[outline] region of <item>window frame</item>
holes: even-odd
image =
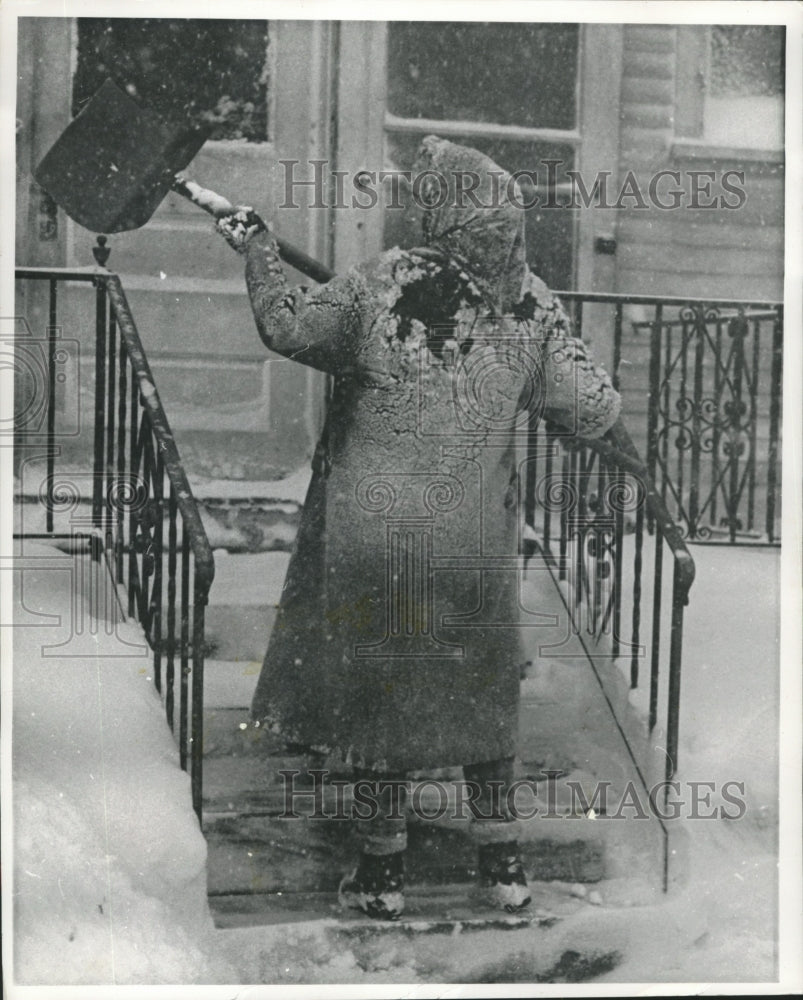
[[[453,136],[565,143],[575,150],[574,168],[589,177],[602,168],[611,172],[611,185],[617,185],[619,170],[619,104],[622,68],[622,24],[580,24],[575,125],[573,129],[538,128],[482,122],[400,118],[387,111],[387,22],[341,22],[337,103],[337,169],[355,172],[382,162],[385,135],[435,132],[446,137]],[[573,236],[574,258],[572,288],[587,291],[611,291],[615,283],[615,258],[602,256],[593,250],[596,237],[612,237],[615,224],[610,212],[593,207],[575,213]],[[382,251],[381,213],[350,212],[337,215],[335,234],[335,266],[339,270]]]
[[[743,146],[736,140],[729,144],[715,143],[705,136],[705,107],[711,73],[711,25],[688,24],[677,26],[676,50],[675,139],[671,147],[674,157],[687,159],[704,158],[736,158],[747,161],[768,162],[783,161],[784,141],[778,147]],[[783,25],[768,23],[765,27],[783,27]]]

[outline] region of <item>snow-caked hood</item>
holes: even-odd
[[[425,179],[413,189],[421,192],[424,245],[454,259],[467,270],[489,300],[501,311],[508,311],[519,298],[526,267],[523,210],[510,201],[513,180],[487,156],[477,151],[431,135],[423,139],[413,170],[413,179],[429,170],[440,175]]]

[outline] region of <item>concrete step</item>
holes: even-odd
[[[220,940],[251,982],[269,984],[438,982],[556,984],[589,982],[612,973],[627,955],[634,920],[645,920],[648,932],[660,940],[666,921],[665,907],[644,905],[658,900],[642,898],[637,902],[629,897],[629,886],[616,899],[577,897],[577,886],[561,882],[531,885],[532,903],[528,913],[510,916],[484,908],[472,899],[472,885],[465,883],[428,887],[410,887],[406,894],[406,912],[398,922],[377,921],[339,909],[335,893],[257,894],[246,896],[213,896],[210,900],[216,924],[225,931]],[[706,929],[703,920],[692,917],[677,923],[680,944],[688,947]]]
[[[552,802],[553,819],[543,818],[550,809],[542,783],[546,769],[561,771],[578,780],[589,802],[597,780],[608,782],[613,802],[634,774],[611,716],[611,705],[625,727],[629,716],[627,683],[616,666],[602,661],[595,678],[578,638],[569,630],[565,610],[549,573],[532,571],[526,575],[524,605],[557,614],[557,626],[524,631],[531,674],[522,681],[519,777],[538,782],[540,816],[516,825],[529,873],[534,880],[559,878],[582,882],[638,870],[655,881],[662,873],[662,834],[655,819],[644,823],[592,822],[572,809],[571,786],[558,783]],[[331,891],[354,857],[356,846],[347,821],[334,819],[340,794],[340,813],[348,815],[349,787],[323,786],[324,819],[284,818],[285,798],[281,768],[307,772],[310,766],[325,767],[348,780],[350,773],[342,764],[290,756],[272,734],[249,724],[246,703],[257,676],[256,664],[235,664],[221,664],[217,676],[224,678],[213,708],[207,703],[205,740],[205,831],[210,849],[209,889],[222,894],[274,891]],[[410,881],[426,884],[471,880],[476,854],[466,819],[455,819],[449,796],[458,794],[448,779],[460,775],[444,774],[448,798],[437,822],[414,816],[410,819]],[[441,805],[439,789],[430,784],[419,814],[434,816]],[[242,557],[231,557],[227,567],[235,569]],[[309,797],[300,799],[301,813]]]
[[[206,760],[204,830],[209,846],[209,891],[229,892],[330,890],[354,859],[356,849],[350,817],[353,799],[347,773],[340,788],[325,781],[315,796],[307,758],[276,755],[266,758],[252,754],[237,758],[212,758]],[[525,806],[537,805],[539,816],[519,821],[514,827],[531,880],[563,879],[581,883],[639,874],[649,885],[659,881],[663,841],[656,821],[615,823],[621,789],[610,789],[607,817],[601,814],[590,823],[575,789],[581,786],[589,802],[594,784],[593,775],[577,770],[548,785],[542,772],[533,775]],[[475,877],[476,847],[470,835],[471,821],[468,811],[457,806],[462,775],[458,768],[437,773],[443,792],[421,774],[411,776],[410,800],[417,807],[408,813],[408,870],[412,883],[433,884]],[[517,778],[523,781],[535,768],[525,762],[517,765]],[[285,779],[281,770],[299,772]]]
[[[542,884],[531,887],[533,901],[528,911],[513,915],[472,905],[471,897],[475,890],[474,883],[442,884],[436,887],[412,886],[405,892],[405,912],[399,922],[367,921],[358,914],[341,908],[335,892],[304,893],[300,892],[254,893],[245,897],[235,894],[210,896],[210,906],[216,926],[222,929],[276,925],[321,919],[322,915],[336,921],[337,935],[345,940],[364,940],[371,935],[384,936],[395,932],[402,936],[467,933],[485,930],[511,930],[524,927],[550,928],[567,917],[583,909],[582,898],[572,894],[573,886],[568,883],[559,887]]]
[[[331,819],[286,819],[269,815],[245,815],[215,816],[205,813],[204,830],[209,849],[208,888],[210,893],[232,894],[325,891],[335,891],[344,873],[356,862],[358,848],[350,821]],[[575,883],[595,883],[605,876],[605,832],[599,823],[591,832],[586,823],[555,822],[546,827],[533,824],[520,836],[520,849],[528,878],[533,881],[563,880]],[[470,835],[468,821],[428,822],[411,816],[408,821],[407,878],[411,885],[433,886],[454,882],[470,882],[476,878],[477,847]]]
[[[280,599],[289,560],[289,552],[273,551],[228,556],[225,552],[216,552],[216,572],[209,599],[205,622],[205,631],[208,655],[214,662],[205,676],[205,704],[210,706],[241,707],[249,705],[258,672],[251,666],[244,668],[243,664],[261,664]],[[234,686],[230,696],[234,701],[226,701],[227,672]],[[246,677],[253,678],[249,688],[242,683]],[[230,661],[228,672],[224,661]]]
[[[244,554],[268,551],[291,551],[294,541],[311,474],[309,464],[305,462],[295,473],[280,481],[216,480],[194,478],[191,487],[202,512],[206,529],[213,547],[221,550],[221,557],[227,552],[234,554]],[[239,571],[236,575],[247,585],[255,582]],[[246,604],[255,603],[251,597],[240,602]],[[219,582],[216,591],[223,591]]]
[[[193,474],[235,479],[280,479],[310,457],[319,428],[320,382],[302,366],[268,352],[258,337],[244,281],[189,279],[162,281],[158,276],[122,275],[128,300],[185,468]],[[94,289],[67,285],[59,297],[59,323],[66,341],[77,341],[80,351],[70,348],[70,354],[81,353],[67,390],[72,400],[78,383],[86,389],[81,404],[83,422],[92,417],[91,391],[94,365]],[[91,452],[92,433],[64,440],[76,460]],[[220,336],[225,330],[225,348]]]

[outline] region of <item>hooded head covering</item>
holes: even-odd
[[[431,135],[423,139],[413,170],[413,194],[423,209],[423,234],[425,246],[453,259],[468,271],[485,296],[501,311],[506,312],[518,301],[526,268],[523,211],[509,199],[514,180],[488,157],[477,151]]]

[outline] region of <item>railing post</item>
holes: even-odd
[[[179,745],[180,763],[183,770],[187,770],[188,745],[189,733],[188,721],[190,662],[190,541],[186,525],[183,523],[181,545],[180,593],[180,626],[179,661],[180,665],[179,710]]]
[[[46,532],[50,535],[54,530],[54,521],[52,487],[55,471],[55,446],[56,370],[57,299],[57,283],[54,278],[49,283],[49,300],[47,342],[48,385],[47,420],[47,481],[48,485],[46,495]]]
[[[535,502],[537,482],[537,465],[538,449],[537,436],[539,425],[539,415],[534,408],[528,415],[528,427],[526,453],[525,491],[523,509],[525,525],[529,525],[534,531],[535,527]],[[534,544],[524,541],[522,554],[525,558],[529,558],[535,548]]]
[[[663,544],[664,540],[662,526],[657,522],[655,530],[655,547],[651,644],[650,682],[648,726],[651,733],[657,723],[658,685],[660,662],[661,616],[661,604],[663,569]]]
[[[128,394],[127,359],[124,342],[121,337],[119,346],[118,365],[118,404],[116,470],[118,482],[123,483],[126,477],[126,442]],[[124,579],[125,525],[125,513],[123,505],[119,505],[116,514],[115,564],[116,570],[116,581],[119,585]],[[135,482],[133,478],[129,480],[133,490]]]
[[[660,302],[655,308],[655,315],[650,331],[650,341],[648,401],[647,456],[647,464],[648,476],[652,482],[656,482],[658,451],[658,425],[660,392],[661,346],[661,333],[663,317],[662,306]],[[652,518],[648,518],[648,529],[652,531]]]
[[[752,323],[753,342],[752,361],[752,372],[749,376],[748,381],[750,405],[749,412],[748,492],[747,525],[748,532],[752,532],[755,524],[755,498],[757,455],[758,395],[758,388],[760,365],[760,337],[761,323],[759,319],[754,319]]]
[[[623,303],[619,300],[615,306],[614,329],[613,354],[613,367],[611,376],[614,389],[619,390],[620,386],[620,374],[622,337],[623,315]]]
[[[689,537],[693,538],[697,535],[700,512],[700,470],[702,425],[701,410],[703,395],[703,364],[706,335],[706,318],[703,312],[696,318],[694,335],[695,339],[695,353],[694,362],[691,454],[688,515]]]
[[[773,331],[773,345],[770,392],[770,417],[767,484],[766,529],[767,538],[771,542],[775,540],[775,522],[777,479],[778,447],[782,377],[783,321],[783,306],[779,305],[776,309]]]
[[[101,528],[103,517],[105,470],[104,444],[105,440],[106,388],[106,331],[107,327],[106,310],[106,288],[104,275],[100,274],[95,278],[96,298],[95,390],[94,411],[94,442],[92,523],[95,528]],[[92,248],[94,258],[99,267],[105,267],[111,250],[106,245],[107,240],[106,236],[97,236],[97,246]]]
[[[203,795],[202,791],[203,777],[203,703],[205,608],[207,601],[207,595],[200,586],[196,577],[194,584],[193,616],[192,627],[192,701],[190,734],[191,746],[191,787],[193,807],[202,827],[203,819]]]
[[[638,649],[640,639],[641,617],[642,579],[644,522],[644,511],[646,504],[646,485],[643,496],[638,504],[636,512],[633,592],[633,601],[631,627],[631,638],[632,648],[630,668],[630,685],[633,690],[638,687],[639,673]]]
[[[105,460],[104,437],[106,374],[106,294],[104,280],[100,275],[96,282],[96,299],[95,378],[93,472],[93,490],[92,523],[95,528],[101,528],[103,511]]]
[[[614,601],[613,624],[612,654],[615,658],[619,656],[620,648],[621,615],[623,576],[624,505],[624,494],[627,485],[626,476],[612,465],[612,488],[620,501],[614,507],[614,564],[613,597]]]
[[[747,322],[742,314],[730,321],[728,333],[733,340],[734,369],[733,374],[733,396],[729,442],[729,496],[728,513],[730,541],[735,543],[737,531],[739,527],[738,510],[740,496],[739,487],[739,459],[742,446],[742,389],[744,362],[744,340],[747,330]]]
[[[686,596],[681,585],[677,565],[673,575],[668,690],[667,719],[667,755],[665,777],[667,784],[677,772],[678,762],[681,668],[681,658],[684,606],[686,602]]]

